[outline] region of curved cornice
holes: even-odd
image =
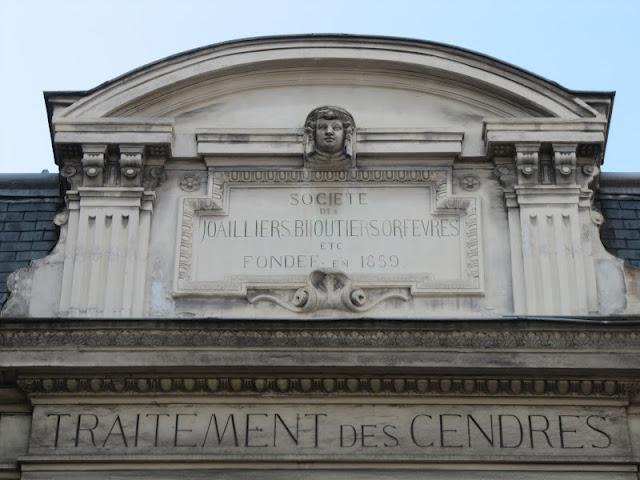
[[[142,99],[163,94],[190,83],[206,81],[219,75],[227,76],[235,71],[260,70],[275,65],[294,65],[298,62],[315,62],[319,65],[343,64],[347,61],[364,67],[373,65],[395,72],[411,72],[447,80],[488,92],[490,96],[501,96],[522,105],[525,110],[538,112],[542,116],[566,118],[585,118],[597,116],[597,112],[579,97],[586,95],[592,97],[593,93],[571,91],[553,82],[509,64],[475,52],[439,43],[391,37],[340,35],[295,35],[286,36],[251,38],[220,43],[177,54],[141,67],[100,85],[86,92],[70,92],[75,98],[60,116],[70,118],[98,118],[116,115]],[[610,98],[610,94],[596,94]]]

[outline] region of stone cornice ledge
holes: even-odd
[[[33,319],[22,321],[6,319],[0,325],[0,368],[25,371],[38,369],[145,370],[151,369],[204,371],[226,371],[250,369],[254,372],[293,371],[318,372],[350,372],[354,370],[381,373],[494,374],[581,375],[621,375],[634,377],[640,374],[640,330],[638,321],[623,321],[616,323],[580,323],[510,319],[458,321],[409,321],[353,320],[319,321],[238,320],[103,320]]]
[[[603,144],[606,138],[607,124],[604,119],[583,119],[573,120],[561,119],[534,118],[530,119],[500,119],[494,120],[488,119],[483,122],[483,137],[487,146],[500,143],[533,142],[544,142],[594,144]]]
[[[141,121],[112,118],[107,119],[55,120],[55,144],[106,143],[165,144],[171,145],[173,141],[174,126],[172,121],[148,119]]]
[[[262,155],[271,156],[301,156],[303,152],[303,129],[197,129],[196,134],[198,154],[211,157],[248,156]],[[460,132],[444,130],[406,129],[369,129],[357,129],[356,136],[358,155],[368,157],[393,155],[410,156],[449,155],[456,156],[461,154],[464,134]]]

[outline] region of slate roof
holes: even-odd
[[[600,231],[603,244],[613,254],[625,260],[633,266],[640,267],[640,173],[603,173],[600,178],[600,188],[597,200],[605,219]]]
[[[4,304],[8,296],[6,281],[10,273],[29,264],[30,260],[46,256],[56,244],[59,232],[53,221],[55,215],[62,205],[58,175],[44,172],[40,174],[0,174],[0,308]]]

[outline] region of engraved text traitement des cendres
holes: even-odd
[[[342,457],[361,458],[437,459],[442,458],[506,458],[515,456],[530,460],[553,457],[558,461],[571,457],[591,461],[596,457],[605,457],[612,461],[629,453],[624,409],[607,407],[590,407],[457,405],[453,406],[397,404],[393,405],[352,404],[262,405],[163,405],[78,406],[73,408],[53,406],[35,409],[37,421],[29,450],[41,454],[167,453],[186,454],[198,453],[225,457],[258,455],[262,458],[289,456],[316,458]]]

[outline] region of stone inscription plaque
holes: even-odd
[[[327,460],[374,461],[395,460],[429,461],[450,460],[543,461],[548,462],[578,461],[590,462],[597,458],[612,462],[621,461],[629,457],[627,422],[623,408],[532,406],[476,406],[348,404],[207,404],[194,405],[36,406],[29,450],[30,454],[127,455],[204,455],[222,459]]]
[[[355,179],[339,181],[338,172],[315,172],[310,178],[318,181],[295,182],[281,172],[229,172],[219,175],[212,200],[188,198],[184,200],[180,250],[178,260],[178,292],[245,293],[248,287],[271,288],[300,286],[313,271],[339,271],[361,286],[410,288],[414,294],[455,289],[477,290],[480,285],[477,213],[474,198],[447,202],[449,185],[446,172],[409,172],[389,171],[370,176],[361,172],[352,174]]]
[[[193,276],[195,281],[222,281],[227,277],[286,276],[304,276],[316,269],[332,269],[348,272],[353,276],[367,275],[408,276],[454,280],[461,276],[461,235],[459,214],[434,216],[430,212],[430,189],[417,187],[393,188],[354,188],[307,187],[261,189],[231,188],[228,215],[218,216],[199,215],[197,223],[197,238],[194,244],[194,255],[199,261],[194,263]]]

